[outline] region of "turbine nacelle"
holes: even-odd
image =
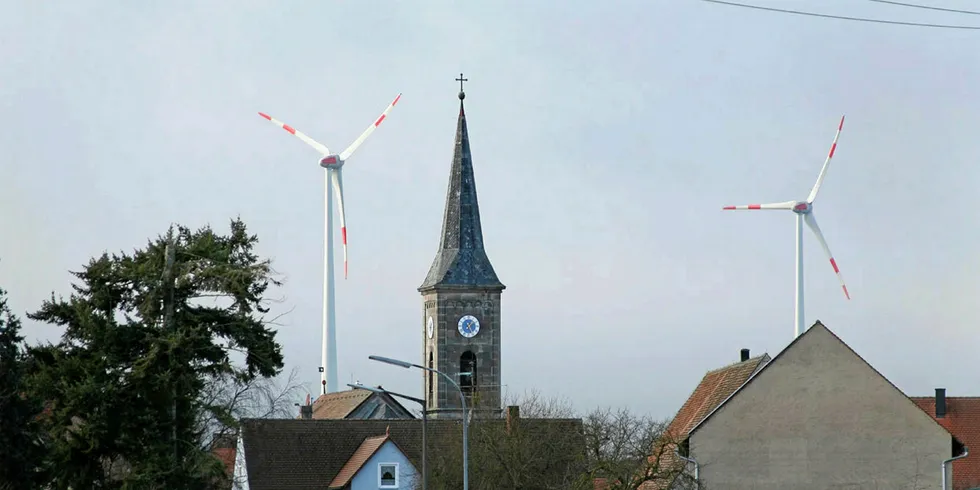
[[[812,204],[805,202],[797,202],[792,206],[792,211],[799,214],[806,214],[812,211]]]
[[[339,155],[334,154],[328,155],[320,159],[319,164],[321,167],[329,169],[337,169],[341,168],[344,164],[344,160],[341,159]]]

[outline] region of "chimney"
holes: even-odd
[[[936,388],[935,403],[935,414],[936,418],[941,418],[945,417],[947,411],[946,396],[944,388]]]
[[[744,362],[750,359],[750,350],[745,348],[742,348],[740,352],[740,362]]]
[[[520,417],[520,413],[519,406],[507,406],[506,423],[506,430],[509,435],[516,427],[518,423]]]
[[[301,419],[312,419],[313,409],[312,405],[302,405],[300,408]]]

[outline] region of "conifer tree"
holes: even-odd
[[[32,349],[36,365],[32,379],[35,390],[50,402],[51,411],[44,419],[53,471],[51,482],[56,488],[217,488],[228,483],[222,465],[208,450],[209,433],[200,421],[217,419],[230,426],[235,423],[224,406],[211,404],[203,393],[211,379],[222,378],[245,384],[259,377],[274,377],[282,368],[283,358],[273,330],[264,321],[267,288],[278,285],[268,260],[261,260],[253,250],[258,238],[247,233],[244,222],[232,219],[229,234],[220,236],[208,227],[195,231],[179,226],[130,254],[104,254],[73,274],[77,279],[70,297],[47,300],[30,318],[64,327],[60,343]]]
[[[9,310],[6,291],[0,288],[0,449],[0,487],[11,490],[36,488],[38,464],[40,457],[39,442],[36,430],[35,417],[40,413],[41,407],[28,393],[25,380],[26,376],[24,348],[24,339],[20,334],[21,324],[18,318]]]

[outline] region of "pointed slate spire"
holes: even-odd
[[[460,105],[455,141],[455,147],[449,181],[439,249],[427,275],[419,290],[423,291],[444,287],[475,287],[501,290],[506,288],[498,279],[485,251],[474,175],[463,102],[465,95],[462,89],[462,82],[467,80],[460,75],[461,89],[459,93]]]

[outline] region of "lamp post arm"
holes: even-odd
[[[402,394],[385,389],[380,392],[386,393],[395,397],[402,398],[422,405],[423,410],[426,404],[425,400],[411,396]]]

